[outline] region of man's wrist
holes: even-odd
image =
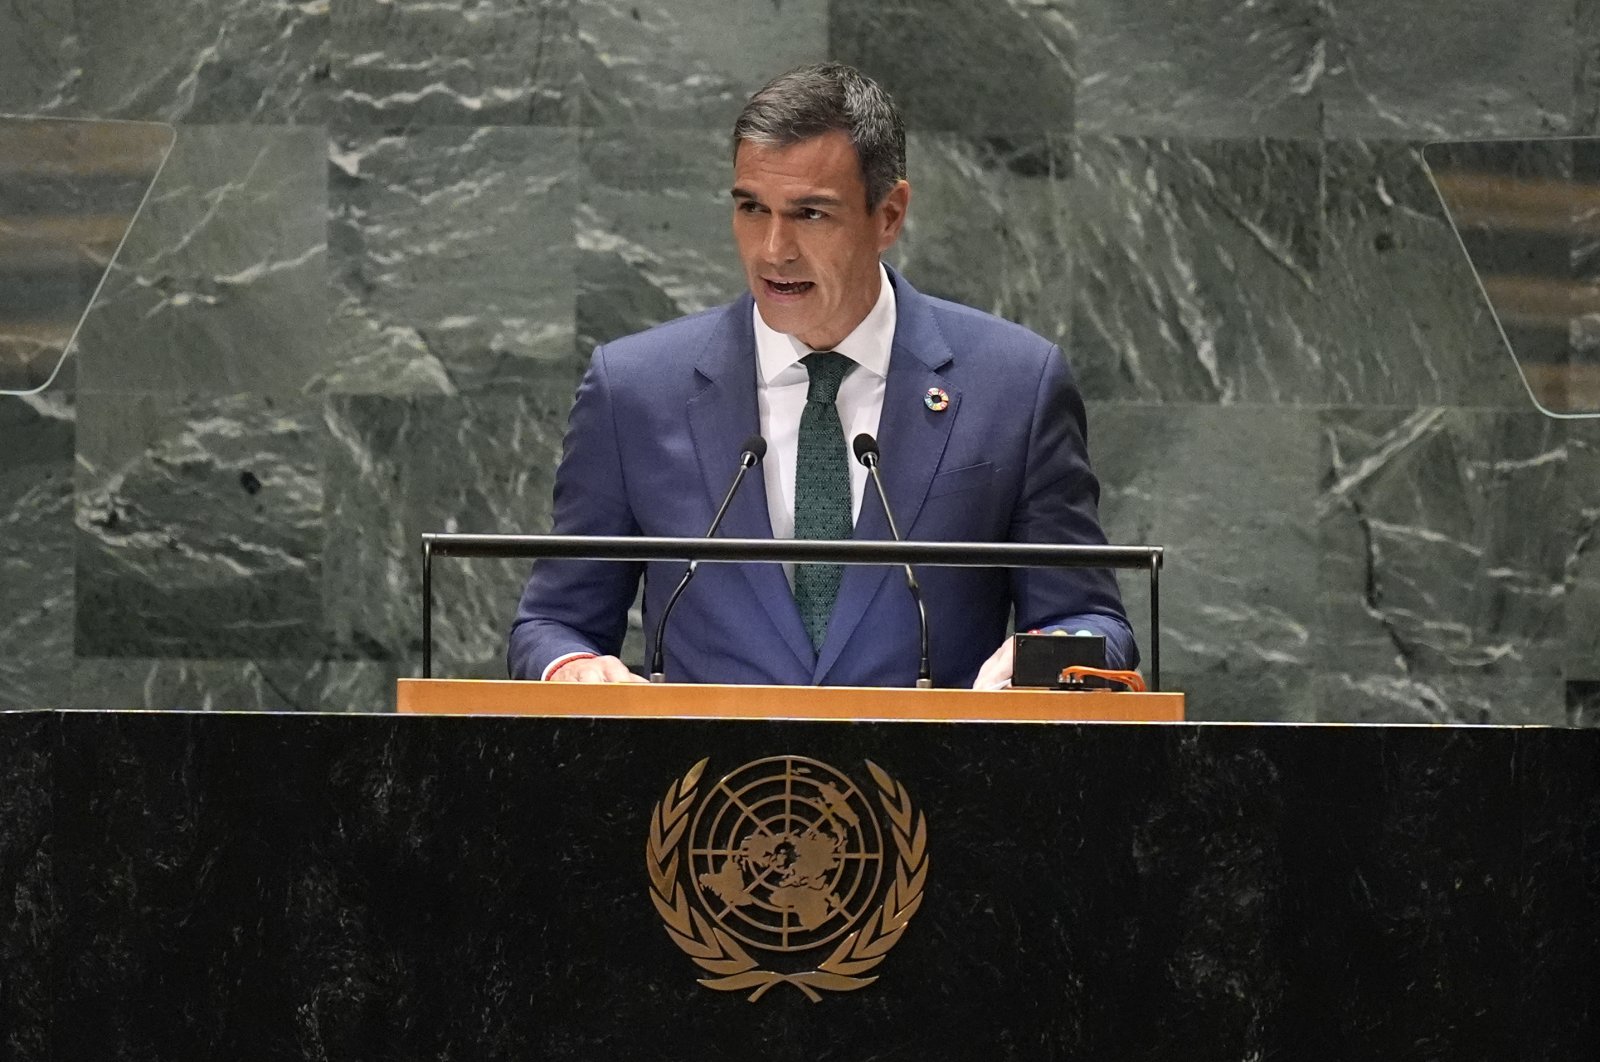
[[[597,658],[598,654],[584,651],[579,651],[565,654],[555,659],[546,667],[541,675],[541,681],[549,681],[561,668],[574,661]]]

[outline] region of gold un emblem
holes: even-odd
[[[719,991],[749,991],[753,1003],[778,984],[790,984],[816,1003],[823,992],[854,991],[878,980],[872,972],[896,944],[921,903],[928,869],[926,821],[902,786],[876,764],[866,761],[884,817],[882,826],[872,798],[843,773],[817,760],[794,755],[756,760],[732,771],[698,795],[706,758],[673,783],[652,811],[647,853],[651,897],[671,940],[708,974],[699,983]],[[892,842],[892,858],[886,845],[884,825]]]

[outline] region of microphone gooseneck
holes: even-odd
[[[764,458],[767,448],[766,440],[758,434],[747,438],[741,448],[738,470],[704,537],[712,539],[721,524],[746,473]],[[698,569],[698,560],[690,561],[684,574],[671,595],[656,628],[649,681],[655,683],[665,683],[664,666],[664,637],[669,617]]]
[[[880,451],[876,439],[868,433],[859,433],[853,440],[852,447],[856,459],[867,468],[881,502],[892,535],[896,542],[904,541],[895,522],[879,472]],[[904,566],[907,586],[917,607],[919,619],[920,655],[917,688],[932,688],[929,645],[929,623],[920,588],[910,564]]]

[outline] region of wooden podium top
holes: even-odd
[[[757,686],[686,684],[592,684],[549,682],[400,679],[396,705],[401,714],[522,715],[553,717],[640,717],[726,719],[775,718],[809,720],[1021,722],[1183,722],[1183,693],[1074,692],[1030,690],[979,691],[890,688]]]

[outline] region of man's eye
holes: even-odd
[[[799,216],[805,220],[820,220],[826,216],[823,211],[815,208],[804,208],[799,211]]]
[[[749,200],[741,201],[736,204],[736,210],[741,213],[750,214],[761,212],[762,207],[757,203]]]

